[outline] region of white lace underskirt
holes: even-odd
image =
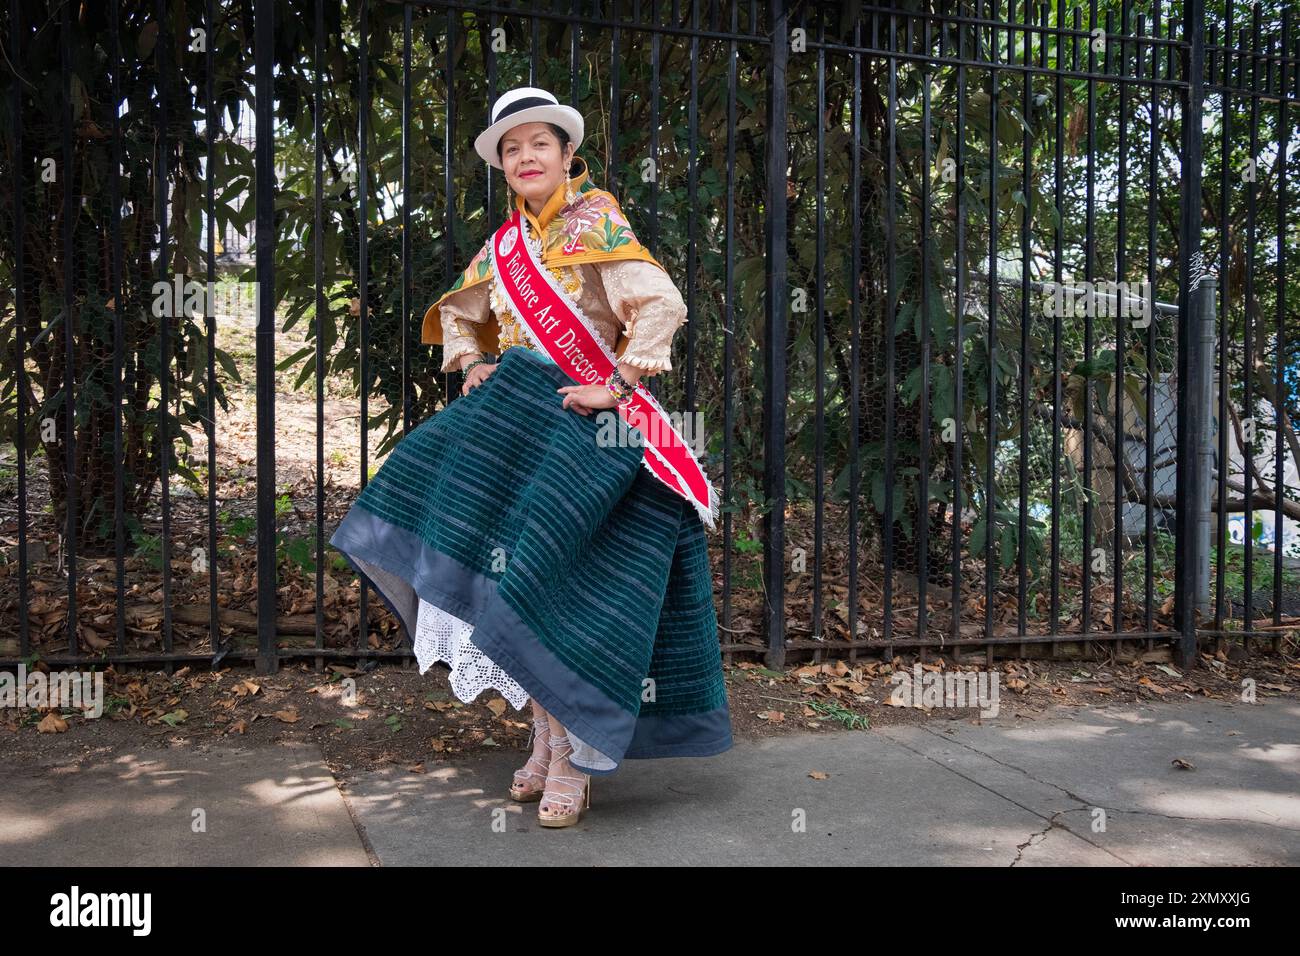
[[[473,625],[420,598],[416,630],[413,641],[419,673],[423,675],[436,662],[446,662],[451,669],[449,680],[452,691],[462,702],[471,703],[485,690],[494,689],[518,711],[522,710],[531,698],[522,687],[470,640]],[[608,757],[567,731],[574,750],[572,759],[586,767],[601,770],[612,769],[616,764]]]

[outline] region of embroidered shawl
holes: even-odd
[[[665,268],[637,239],[616,198],[609,192],[591,185],[587,163],[582,157],[574,156],[574,167],[578,172],[570,177],[575,196],[573,203],[565,203],[565,183],[560,184],[544,206],[540,216],[533,216],[522,196],[516,195],[516,206],[531,226],[534,234],[543,236],[543,264],[554,270],[566,266],[626,259],[640,259]],[[456,281],[424,314],[421,339],[424,344],[439,345],[444,342],[439,307],[453,293],[491,279],[490,235]],[[486,321],[475,324],[475,336],[481,352],[497,354],[501,325],[490,311]],[[620,333],[614,350],[620,357],[630,343],[625,334]]]

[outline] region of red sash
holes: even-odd
[[[491,259],[499,287],[537,348],[551,358],[576,384],[603,384],[617,365],[617,359],[568,295],[540,263],[540,241],[527,237],[517,208],[493,237]],[[616,409],[629,426],[638,429],[645,447],[643,465],[667,487],[694,505],[706,525],[713,529],[719,506],[717,495],[690,447],[676,430],[665,412],[641,382],[630,401]]]

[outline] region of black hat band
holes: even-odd
[[[518,99],[503,108],[494,121],[497,122],[519,111],[537,106],[556,106],[556,103],[543,97],[532,96]]]

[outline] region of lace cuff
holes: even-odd
[[[442,372],[449,372],[458,369],[460,357],[468,353],[477,353],[481,351],[475,335],[475,325],[485,322],[488,316],[488,282],[483,282],[468,289],[460,290],[448,297],[439,308],[439,316],[443,331],[443,355]]]
[[[655,264],[641,260],[616,260],[598,265],[606,296],[615,315],[624,324],[629,343],[620,361],[644,370],[650,374],[672,370],[670,357],[672,342],[677,329],[687,321],[685,302],[671,278]]]

